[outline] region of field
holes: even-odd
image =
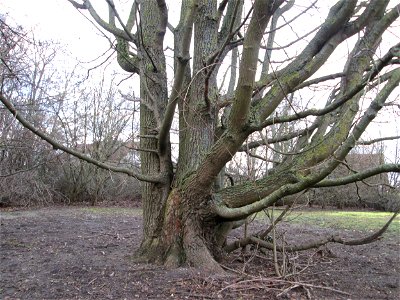
[[[70,208],[62,207],[12,211],[1,211],[0,282],[0,299],[399,299],[400,247],[400,226],[398,216],[381,240],[367,245],[357,246],[329,245],[321,249],[287,255],[285,278],[276,278],[271,252],[263,253],[255,249],[233,252],[222,263],[228,273],[224,276],[214,276],[189,267],[172,270],[134,262],[132,255],[141,238],[141,210],[136,208],[102,207],[94,208],[80,207]],[[292,212],[288,217],[288,221],[281,224],[276,231],[289,243],[301,242],[332,234],[339,234],[345,238],[365,236],[383,225],[392,214],[366,211],[307,210]],[[264,219],[260,215],[248,226],[256,231],[266,226]],[[235,230],[230,240],[243,236],[243,230]]]

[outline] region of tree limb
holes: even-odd
[[[158,142],[159,151],[161,156],[165,152],[167,148],[168,138],[168,134],[171,127],[176,106],[178,102],[179,97],[182,92],[182,85],[184,80],[185,74],[185,69],[190,58],[190,53],[189,53],[191,41],[193,25],[196,10],[198,5],[197,1],[193,1],[192,5],[187,14],[185,22],[183,25],[183,31],[181,51],[182,51],[177,58],[178,65],[176,70],[175,75],[174,81],[162,124],[161,124]]]
[[[168,25],[168,11],[167,6],[165,0],[157,0],[157,3],[160,14],[160,20],[157,37],[157,44],[162,46],[163,44],[164,37],[166,32],[166,29]]]
[[[346,75],[344,72],[339,72],[341,73],[337,73],[324,76],[306,81],[296,87],[296,91],[297,90],[307,87],[311,85],[317,84],[324,81],[331,80],[335,79],[340,78]]]
[[[236,100],[233,104],[229,119],[228,127],[229,127],[234,131],[240,131],[244,125],[248,121],[252,92],[252,88],[254,84],[256,72],[261,39],[263,38],[263,34],[268,23],[274,11],[272,11],[272,4],[268,1],[256,1],[253,14],[244,41],[242,59],[239,69],[239,74],[238,83],[235,95]]]
[[[117,17],[118,20],[124,31],[130,39],[130,41],[135,42],[136,42],[136,40],[135,38],[125,25],[123,22],[116,9],[113,1],[111,0],[106,0],[106,1],[108,4],[111,12],[113,16]],[[114,24],[111,24],[110,22],[110,26],[112,26],[116,28],[115,25],[115,21]],[[90,5],[91,7],[91,4]]]
[[[73,0],[66,0],[68,1],[77,9],[86,9],[88,8],[85,2],[82,4],[79,3]]]
[[[117,43],[116,47],[117,57],[117,61],[120,67],[126,72],[139,74],[139,62],[140,60],[138,56],[134,54],[129,51],[129,42],[122,38],[118,37],[117,38]]]
[[[400,139],[400,136],[391,136],[389,137],[385,137],[373,139],[372,140],[360,141],[357,142],[357,145],[370,145],[379,142],[389,140],[393,140]]]
[[[279,117],[272,117],[267,119],[259,125],[255,126],[255,130],[260,130],[265,127],[275,124],[294,121],[309,116],[320,116],[324,115],[333,111],[351,99],[365,87],[378,73],[385,65],[383,63],[367,73],[362,82],[358,84],[352,89],[345,94],[341,96],[331,103],[321,109],[309,109],[301,112],[297,112],[296,114]],[[394,49],[400,47],[400,44],[399,44],[391,48]],[[392,53],[391,49],[388,54]]]
[[[276,137],[268,138],[266,141],[262,140],[253,141],[239,148],[238,152],[243,152],[247,150],[248,149],[246,148],[251,149],[268,144],[272,144],[276,143],[290,140],[294,138],[306,135],[311,135],[312,132],[317,128],[319,124],[315,123],[310,126],[310,127],[303,129],[292,131],[287,134],[278,136]]]
[[[118,37],[125,39],[125,40],[134,42],[134,37],[123,30],[120,29],[108,23],[101,18],[91,4],[92,3],[88,0],[84,0],[84,4],[80,4],[72,0],[66,0],[69,1],[75,8],[80,9],[86,9],[88,10],[90,14],[96,22],[98,24],[104,29],[109,32]]]
[[[119,167],[111,166],[105,163],[94,159],[78,151],[69,148],[56,141],[51,137],[42,131],[36,128],[29,122],[23,117],[17,111],[9,100],[7,100],[0,92],[0,100],[4,105],[14,116],[23,126],[39,137],[47,142],[52,145],[55,150],[61,150],[67,153],[87,162],[95,165],[100,168],[115,172],[122,173],[126,174],[135,178],[142,181],[157,183],[164,182],[165,178],[164,174],[149,175],[149,176],[136,173],[129,169]]]
[[[346,184],[364,180],[365,179],[374,176],[378,174],[390,172],[400,172],[400,164],[384,164],[374,168],[370,168],[370,169],[355,173],[344,177],[332,179],[325,179],[314,185],[314,187],[327,187],[344,185]]]
[[[273,224],[270,224],[267,229],[255,235],[246,237],[235,241],[230,244],[227,244],[224,248],[224,250],[228,253],[229,253],[239,248],[245,247],[247,245],[253,242],[250,240],[254,237],[255,237],[259,239],[264,240],[267,236],[273,229],[283,218],[285,216],[292,206],[293,205],[288,205],[274,221]]]
[[[229,0],[224,0],[219,4],[217,12],[217,22],[219,23],[220,21],[227,4],[228,4]]]
[[[131,32],[133,27],[136,22],[137,3],[137,2],[138,1],[134,0],[132,5],[131,10],[129,14],[128,20],[126,24],[126,28],[128,32]]]
[[[373,121],[392,91],[399,85],[400,79],[400,67],[393,75],[371,103],[367,110],[349,134],[347,138],[337,150],[334,157],[329,158],[323,163],[313,168],[308,168],[309,175],[302,177],[297,176],[288,166],[282,165],[281,169],[271,177],[265,177],[255,181],[228,188],[223,189],[212,195],[213,201],[213,206],[215,213],[224,218],[233,220],[242,218],[270,206],[284,196],[291,195],[301,191],[316,184],[329,175],[346,156],[354,146],[356,141],[358,140],[371,122]],[[274,184],[276,186],[271,188]]]
[[[327,19],[322,25],[314,37],[299,55],[286,67],[280,72],[272,72],[277,79],[275,83],[263,98],[259,101],[254,102],[252,106],[252,111],[255,116],[256,122],[264,119],[271,115],[276,108],[288,94],[293,91],[295,87],[314,74],[331,55],[336,47],[344,40],[350,36],[343,35],[343,28],[351,16],[357,1],[354,0],[350,1],[341,1],[331,8]]]

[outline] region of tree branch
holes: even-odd
[[[79,3],[73,0],[66,0],[68,1],[77,9],[86,9],[88,8],[85,2],[82,4]]]
[[[134,0],[132,5],[131,10],[129,14],[128,20],[126,24],[126,30],[129,32],[131,32],[135,23],[136,23],[137,4],[137,2],[138,1]]]
[[[325,179],[314,185],[314,187],[327,187],[344,185],[346,184],[364,180],[365,179],[382,173],[393,172],[400,172],[400,164],[384,164],[374,168],[370,168],[370,169],[355,173],[344,177],[332,179]]]
[[[284,196],[291,195],[301,191],[316,184],[329,175],[346,156],[354,146],[356,141],[359,139],[368,126],[375,118],[378,113],[393,90],[399,85],[400,79],[400,67],[393,75],[371,103],[367,110],[342,144],[335,153],[335,156],[327,160],[322,164],[313,168],[307,168],[309,175],[302,177],[298,177],[290,168],[292,167],[283,165],[276,174],[248,183],[224,189],[212,195],[213,201],[213,206],[215,213],[224,218],[232,220],[241,219],[271,205]]]
[[[266,141],[262,140],[254,141],[242,146],[238,151],[239,152],[243,152],[247,150],[248,149],[246,148],[251,149],[268,144],[272,144],[276,143],[290,140],[294,138],[306,135],[311,135],[312,132],[317,128],[319,124],[315,123],[311,126],[307,128],[289,132],[288,134],[282,135],[276,137],[268,138]]]
[[[230,244],[227,244],[224,248],[224,250],[228,253],[229,253],[239,248],[245,247],[247,245],[252,243],[252,238],[254,237],[259,239],[264,240],[267,236],[273,229],[283,218],[293,205],[288,205],[274,221],[267,229],[255,235],[249,236],[235,241]]]
[[[165,2],[165,0],[157,0],[157,3],[160,14],[160,22],[157,37],[157,41],[158,45],[163,45],[163,42],[166,31],[166,29],[168,25],[168,11],[167,6]]]
[[[226,48],[230,42],[239,31],[247,20],[251,13],[253,6],[250,9],[243,21],[239,24],[240,19],[238,17],[242,10],[243,5],[243,1],[239,0],[235,2],[232,1],[228,7],[228,11],[226,16],[225,16],[223,25],[221,31],[218,35],[225,37],[226,35],[225,41],[222,43],[220,40],[219,44],[222,44],[219,49],[212,54],[207,60],[207,65],[205,83],[204,96],[208,104],[209,81],[214,71],[219,68],[221,62],[228,51],[226,51]],[[230,24],[228,27],[227,21],[230,17]],[[232,29],[236,26],[235,30]]]
[[[400,139],[400,136],[389,136],[391,137],[386,137],[378,138],[366,141],[359,141],[358,140],[357,145],[370,145],[379,142],[389,140],[393,140]]]
[[[274,11],[272,11],[272,3],[269,1],[256,1],[253,14],[244,41],[242,59],[239,69],[239,76],[238,83],[235,95],[235,101],[232,107],[229,119],[228,127],[235,131],[241,130],[248,120],[252,93],[252,88],[254,84],[261,40],[266,27]]]
[[[229,0],[223,0],[220,4],[217,11],[217,22],[219,23],[222,17],[222,16],[227,4],[228,4]]]
[[[270,65],[271,64],[272,48],[275,41],[275,37],[277,30],[277,24],[279,19],[283,14],[284,13],[289,10],[293,7],[295,1],[293,0],[289,0],[282,8],[278,8],[273,14],[269,32],[268,33],[267,48],[264,55],[264,59],[262,63],[261,78],[268,74]],[[259,97],[261,97],[263,93],[263,90],[259,90]]]
[[[117,61],[120,67],[125,71],[131,73],[139,74],[139,62],[140,60],[138,56],[134,54],[129,51],[129,42],[122,38],[117,37],[117,43],[116,47],[117,55]]]
[[[337,46],[344,40],[349,37],[343,34],[343,28],[351,16],[357,1],[353,0],[351,1],[341,1],[332,7],[326,20],[322,25],[314,37],[295,60],[281,71],[274,72],[273,77],[277,79],[274,85],[261,100],[253,103],[252,107],[252,111],[257,121],[263,120],[272,114],[273,112],[286,96],[293,91],[295,87],[314,74],[323,64],[329,57]]]
[[[87,162],[95,165],[100,168],[115,172],[122,173],[126,174],[135,178],[142,181],[157,183],[164,182],[165,178],[164,174],[149,175],[149,176],[136,173],[129,169],[112,166],[100,161],[94,159],[78,151],[69,148],[59,143],[42,131],[36,128],[29,122],[23,117],[19,114],[10,101],[8,101],[0,92],[0,100],[4,105],[14,116],[22,125],[36,135],[47,142],[52,145],[55,150],[61,150],[67,153]]]
[[[181,52],[177,58],[177,70],[175,74],[174,82],[166,109],[163,121],[161,125],[160,130],[158,142],[159,151],[161,156],[166,151],[168,142],[168,134],[171,127],[176,106],[178,102],[179,97],[182,92],[182,85],[184,80],[185,74],[185,69],[190,58],[190,53],[189,53],[191,41],[194,17],[198,6],[197,1],[193,1],[192,5],[189,10],[187,14],[185,22],[183,25],[183,30]]]
[[[309,86],[312,85],[329,80],[340,78],[346,75],[344,72],[339,72],[341,73],[337,73],[324,76],[306,81],[296,87],[296,90],[298,90]]]
[[[92,3],[88,0],[84,0],[84,4],[80,4],[72,0],[66,0],[69,1],[75,8],[80,9],[86,9],[88,10],[90,14],[96,22],[98,24],[104,29],[109,32],[118,37],[125,39],[125,40],[135,42],[135,41],[134,37],[123,30],[117,28],[117,27],[113,26],[102,19],[98,14],[91,4]]]
[[[116,52],[117,50],[117,60],[122,69],[131,73],[139,73],[138,63],[139,61],[139,57],[129,51],[129,42],[136,43],[136,38],[130,32],[136,19],[136,9],[137,11],[136,1],[134,1],[126,27],[123,23],[118,13],[115,8],[113,0],[106,0],[109,7],[109,24],[101,18],[91,4],[89,0],[84,0],[84,4],[80,4],[72,0],[68,0],[76,9],[87,9],[94,20],[99,25],[108,32],[112,34],[116,37],[117,41]],[[124,30],[121,30],[115,26],[115,18],[116,16]]]
[[[106,0],[113,15],[116,16],[120,24],[124,30],[124,31],[129,38],[129,40],[136,43],[136,39],[135,38],[125,25],[123,22],[116,9],[113,1],[111,0]],[[112,26],[116,28],[115,25],[110,23],[110,26]],[[91,8],[91,3],[90,6]],[[92,9],[94,10],[93,7]]]
[[[254,127],[255,130],[260,130],[265,127],[275,124],[294,121],[309,116],[320,116],[324,115],[333,111],[351,99],[361,91],[379,72],[385,65],[382,63],[368,73],[367,73],[362,82],[358,84],[352,89],[345,94],[335,100],[335,101],[321,109],[310,109],[300,112],[295,113],[297,114],[278,117],[272,117],[267,119],[259,125]],[[397,49],[400,45],[399,44],[391,48],[393,49]],[[388,53],[392,53],[391,49]]]
[[[276,250],[280,252],[292,252],[303,251],[323,246],[329,243],[337,243],[351,246],[362,245],[366,244],[371,243],[377,240],[385,233],[389,226],[397,216],[399,212],[399,210],[392,215],[392,216],[385,224],[382,228],[372,234],[362,238],[350,240],[346,240],[339,236],[335,236],[333,235],[319,240],[313,241],[299,245],[295,245],[293,246],[289,245],[281,246],[275,244]],[[274,243],[269,242],[264,240],[262,236],[258,235],[253,235],[234,242],[226,246],[224,249],[228,253],[245,246],[251,244],[257,245],[270,250],[274,250]],[[279,218],[286,213],[286,209],[280,214]],[[272,230],[274,225],[272,223],[268,229]]]

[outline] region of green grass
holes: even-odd
[[[363,211],[351,211],[329,210],[307,210],[303,211],[293,211],[284,219],[290,223],[311,225],[316,226],[329,228],[364,231],[375,231],[380,229],[390,218],[394,214],[387,212]],[[400,234],[400,216],[397,216],[390,225],[387,231],[390,234]],[[276,209],[275,216],[279,215],[281,211]]]

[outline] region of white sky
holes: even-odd
[[[108,47],[107,39],[99,38],[99,32],[94,31],[92,26],[70,3],[65,0],[0,0],[2,8],[2,12],[7,15],[7,20],[22,26],[27,29],[32,28],[39,39],[58,41],[66,45],[69,51],[83,59],[93,59],[98,54],[103,53]]]

